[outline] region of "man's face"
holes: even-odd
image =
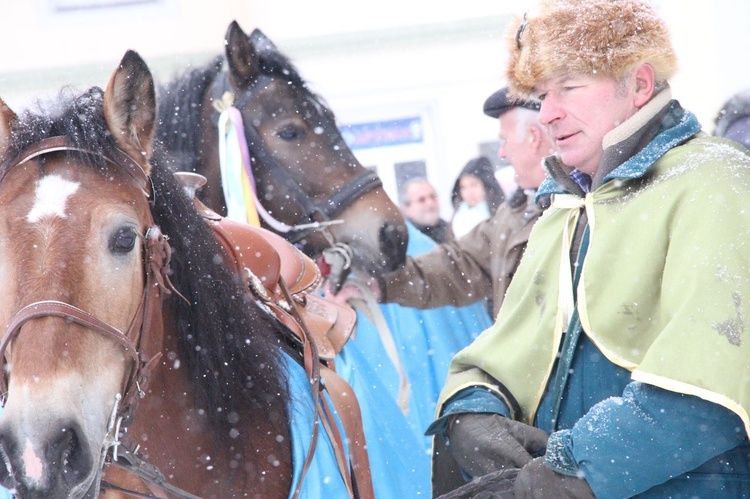
[[[521,115],[527,110],[518,108],[513,108],[499,116],[500,127],[498,157],[507,160],[513,168],[515,173],[515,182],[522,189],[535,189],[539,187],[546,177],[546,172],[542,165],[542,159],[550,151],[541,151],[533,147],[533,136],[530,131],[532,125],[528,118],[530,111],[525,115]]]
[[[433,226],[438,223],[440,214],[438,199],[435,189],[428,183],[419,182],[410,184],[407,191],[407,197],[409,201],[408,205],[401,207],[406,217],[417,224],[427,226]]]
[[[633,101],[634,92],[630,85],[625,88],[619,88],[616,81],[611,77],[563,76],[540,84],[537,88],[537,97],[542,101],[539,119],[541,124],[546,126],[554,147],[564,163],[570,167],[575,167],[592,176],[599,168],[603,152],[602,142],[605,135],[635,113],[637,109]]]

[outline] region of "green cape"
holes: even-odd
[[[676,392],[695,395],[723,406],[739,415],[750,434],[750,340],[744,309],[750,299],[750,153],[723,140],[702,136],[670,150],[639,179],[610,181],[583,198],[567,194],[553,196],[553,204],[534,227],[525,256],[511,284],[495,325],[455,356],[438,404],[438,415],[444,402],[460,389],[479,384],[495,390],[498,380],[515,398],[523,412],[519,419],[532,424],[551,371],[572,307],[572,289],[569,254],[571,238],[582,206],[586,209],[590,227],[590,243],[577,293],[579,314],[585,333],[610,361],[631,371],[633,379]]]

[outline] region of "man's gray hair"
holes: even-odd
[[[398,191],[398,200],[401,206],[409,206],[408,190],[411,185],[425,183],[430,184],[426,177],[420,176],[416,176],[408,179],[401,185]]]
[[[536,127],[543,133],[539,120],[539,111],[519,107],[513,108],[516,112],[516,138],[519,143],[524,141],[528,138],[530,127]]]

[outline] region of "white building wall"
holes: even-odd
[[[228,24],[235,18],[246,30],[259,27],[294,61],[311,87],[328,101],[341,123],[357,123],[421,115],[425,126],[425,143],[421,146],[400,146],[379,151],[356,151],[364,164],[381,163],[378,170],[392,196],[396,186],[387,165],[397,160],[425,159],[429,177],[437,185],[445,217],[450,216],[449,191],[464,162],[479,154],[479,143],[495,140],[498,122],[481,114],[483,100],[504,83],[505,46],[502,37],[510,13],[520,13],[534,3],[528,0],[465,0],[461,2],[437,2],[433,0],[382,0],[378,2],[353,2],[349,0],[156,0],[135,6],[102,8],[91,11],[54,13],[52,5],[63,0],[0,1],[0,13],[6,27],[0,33],[0,96],[16,109],[27,105],[34,96],[53,93],[67,83],[82,89],[92,85],[103,86],[126,49],[137,49],[161,80],[188,64],[201,64],[223,50],[222,40]],[[750,86],[750,66],[743,61],[745,48],[750,47],[750,32],[744,28],[750,16],[750,0],[653,0],[657,7],[668,20],[682,68],[673,82],[675,97],[695,112],[709,132],[719,107],[733,92]]]

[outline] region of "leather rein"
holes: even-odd
[[[149,210],[147,222],[148,229],[143,237],[144,250],[145,284],[139,306],[127,331],[123,332],[83,310],[70,304],[55,300],[42,300],[26,305],[17,312],[6,329],[0,341],[0,398],[4,406],[8,393],[8,377],[6,373],[6,352],[11,342],[20,335],[24,324],[37,318],[56,317],[81,325],[110,339],[122,346],[130,358],[131,366],[121,392],[116,398],[107,435],[102,447],[102,469],[107,462],[130,470],[143,479],[156,494],[163,495],[163,489],[184,498],[196,497],[169,485],[153,466],[148,466],[120,441],[120,427],[126,427],[132,422],[139,400],[145,396],[152,372],[161,358],[161,352],[151,353],[144,350],[152,335],[162,333],[162,298],[174,290],[168,277],[171,249],[166,237],[155,224]],[[56,152],[71,151],[97,156],[125,171],[147,197],[154,195],[150,178],[135,160],[119,149],[115,149],[111,157],[98,152],[73,146],[62,135],[41,140],[22,151],[7,163],[8,167],[1,170],[7,173],[10,169],[23,164],[34,158]],[[118,462],[118,449],[124,458],[124,463]]]

